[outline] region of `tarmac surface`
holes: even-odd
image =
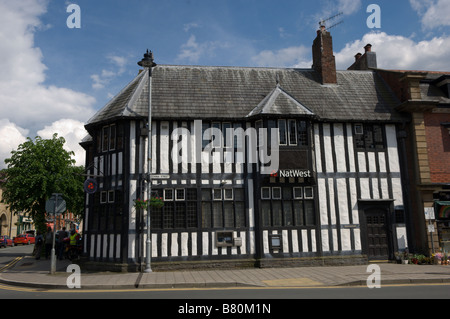
[[[81,289],[157,289],[180,288],[219,288],[242,287],[308,287],[315,288],[335,286],[367,286],[367,283],[384,285],[403,284],[450,284],[450,265],[420,265],[385,263],[374,263],[367,265],[321,267],[277,268],[253,268],[226,270],[221,269],[213,270],[178,271],[143,273],[117,273],[113,272],[81,273],[80,280]],[[72,263],[68,260],[56,260],[56,273],[50,274],[51,265],[50,260],[43,259],[37,260],[30,256],[17,258],[12,262],[0,269],[0,283],[16,286],[21,286],[48,289],[69,289],[67,283],[74,283],[72,272],[68,267]],[[380,273],[375,272],[368,267],[372,265],[379,266]]]

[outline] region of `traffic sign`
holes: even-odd
[[[47,213],[55,214],[58,215],[64,213],[66,210],[66,201],[62,198],[61,194],[52,194],[52,195],[49,200],[46,201],[46,206],[45,206]]]

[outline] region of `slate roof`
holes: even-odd
[[[253,116],[272,114],[282,114],[315,116],[318,120],[331,121],[399,121],[404,118],[393,109],[399,102],[381,78],[373,71],[337,71],[337,85],[321,85],[319,74],[311,69],[220,67],[159,65],[153,69],[152,80],[152,117],[156,119],[208,119],[239,120]],[[123,118],[146,118],[148,113],[148,72],[144,71],[137,76],[115,97],[87,122],[86,127]]]

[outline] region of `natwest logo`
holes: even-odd
[[[310,170],[292,169],[285,169],[279,171],[279,177],[288,177],[286,178],[292,177],[296,177],[305,178],[312,177],[311,172]]]

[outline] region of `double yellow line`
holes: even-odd
[[[0,273],[8,269],[13,267],[15,265],[21,260],[23,259],[23,256],[19,257],[17,257],[12,261],[6,265],[1,268],[0,269]]]

